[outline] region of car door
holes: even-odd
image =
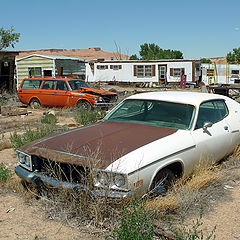
[[[39,98],[40,96],[40,102],[42,105],[51,107],[55,106],[55,101],[54,90],[56,81],[54,80],[45,80],[42,85],[41,90],[40,88],[40,93]]]
[[[56,87],[54,92],[55,100],[55,106],[61,107],[68,106],[69,106],[69,98],[70,96],[68,87],[66,83],[66,81],[62,80],[57,80]]]
[[[228,154],[231,147],[231,134],[230,127],[225,118],[228,116],[228,110],[224,100],[214,100],[212,101],[208,101],[201,104],[199,108],[195,129],[192,132],[193,139],[196,145],[196,153],[200,156],[200,160],[206,162],[215,162],[221,159]],[[204,130],[203,126],[206,122],[212,123]]]

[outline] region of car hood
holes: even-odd
[[[95,161],[94,165],[96,168],[105,169],[116,160],[133,151],[145,145],[173,134],[179,130],[174,129],[137,124],[117,122],[105,121],[99,123],[75,129],[62,133],[46,137],[42,139],[23,146],[19,149],[30,154],[57,161],[62,162],[86,166]]]
[[[106,95],[116,95],[116,93],[102,90],[93,88],[86,88],[82,87],[83,92],[82,90],[82,92],[91,94]]]

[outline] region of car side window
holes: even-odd
[[[44,81],[44,82],[42,86],[42,89],[49,90],[54,90],[55,85],[55,81],[48,80]]]
[[[199,110],[198,117],[195,129],[197,129],[202,128],[204,123],[207,122],[212,122],[213,124],[218,122],[225,118],[228,114],[228,110],[224,100],[215,100],[211,101],[205,102],[200,105]]]
[[[22,83],[21,89],[39,89],[41,85],[42,81],[43,80],[24,80],[23,85]]]
[[[67,91],[68,89],[68,88],[65,81],[57,81],[56,87],[56,91],[57,90]]]

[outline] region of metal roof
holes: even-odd
[[[55,60],[59,59],[60,60],[75,60],[85,62],[85,60],[83,59],[70,57],[64,56],[60,56],[46,55],[32,54],[34,55],[30,55],[16,60],[16,61],[20,61],[34,56],[46,58]]]

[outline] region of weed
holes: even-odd
[[[5,97],[1,97],[0,95],[0,106],[6,106],[8,103],[8,99]]]
[[[0,163],[0,182],[5,182],[10,179],[12,175],[10,170],[6,168],[6,166],[2,163]]]
[[[203,224],[202,219],[202,209],[200,212],[200,217],[195,220],[197,221],[193,221],[192,226],[188,228],[185,224],[184,222],[184,218],[182,217],[180,221],[180,226],[176,227],[173,227],[173,226],[169,219],[169,226],[175,240],[196,240],[194,239],[207,240],[214,239],[216,238],[215,233],[216,229],[216,225],[213,229],[206,237],[204,237],[204,233],[202,229],[200,229]]]
[[[35,129],[35,130],[28,128],[25,129],[25,133],[21,135],[15,132],[10,136],[10,140],[13,147],[14,148],[16,149],[23,145],[24,145],[30,142],[41,138],[45,136],[47,136],[56,132],[60,132],[66,130],[68,130],[64,127],[60,129],[55,126],[52,125],[48,125],[44,124]]]
[[[106,114],[106,112],[102,110],[98,110],[88,111],[81,109],[79,109],[75,112],[74,117],[76,122],[82,124],[82,125],[86,125],[92,123],[94,123],[103,118]]]
[[[113,235],[113,239],[120,240],[130,240],[134,239],[145,240],[149,240],[153,239],[154,233],[154,227],[153,223],[155,219],[155,214],[154,212],[149,210],[145,210],[145,201],[143,201],[139,199],[135,196],[130,202],[127,206],[123,206],[122,212],[122,216],[119,228],[114,230]]]
[[[57,119],[55,115],[51,114],[46,114],[48,115],[44,115],[41,119],[41,123],[48,124],[56,125],[55,124],[57,123]]]

